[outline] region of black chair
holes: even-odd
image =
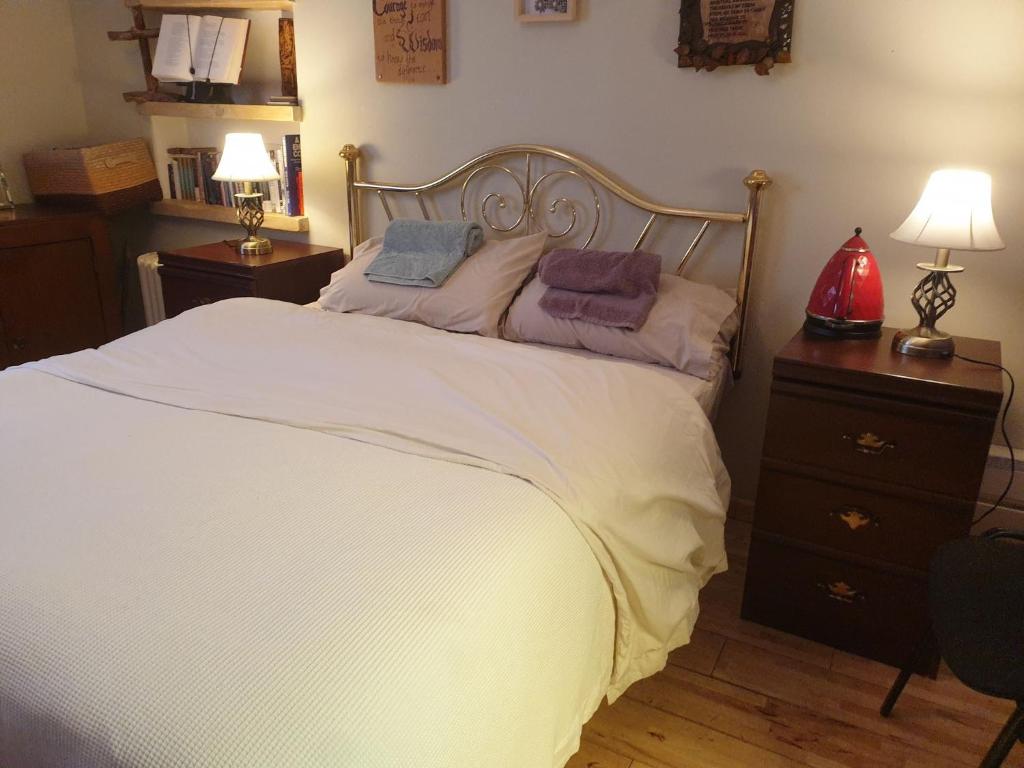
[[[981,536],[955,540],[940,547],[931,561],[929,580],[929,605],[934,636],[922,642],[915,655],[899,673],[879,711],[888,718],[917,661],[937,650],[955,675],[969,687],[990,696],[1013,700],[1018,705],[981,763],[981,768],[996,768],[1001,765],[1017,740],[1024,738],[1024,545],[1024,532],[994,529]]]

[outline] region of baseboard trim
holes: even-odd
[[[979,534],[992,528],[1000,528],[1024,530],[1024,510],[1012,507],[1000,506],[972,527],[972,533]],[[979,502],[976,506],[975,519],[986,512],[992,505]]]

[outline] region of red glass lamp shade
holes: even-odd
[[[853,236],[834,254],[821,273],[815,285],[806,309],[805,332],[832,338],[876,338],[880,336],[884,313],[884,302],[881,275],[876,261],[867,244],[860,236],[862,230],[858,227]]]

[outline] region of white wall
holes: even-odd
[[[26,204],[31,198],[21,161],[22,153],[59,145],[71,145],[82,142],[87,137],[87,124],[73,38],[69,0],[0,0],[0,164],[8,177],[15,202]]]
[[[976,0],[970,4],[921,0],[802,0],[796,4],[794,64],[779,66],[765,79],[742,67],[699,73],[674,67],[679,0],[583,0],[582,20],[574,23],[521,25],[513,19],[511,0],[449,0],[450,84],[441,87],[379,84],[374,81],[371,6],[366,0],[297,0],[296,11],[299,86],[306,114],[302,125],[306,198],[314,242],[344,244],[347,238],[340,145],[350,142],[367,146],[372,175],[398,180],[427,178],[492,145],[523,141],[552,144],[579,152],[624,177],[656,200],[728,208],[743,205],[742,177],[750,168],[765,167],[777,181],[768,196],[759,262],[756,266],[747,371],[724,407],[718,429],[739,497],[753,497],[772,355],[799,326],[808,293],[821,266],[859,224],[879,260],[887,288],[889,325],[907,326],[915,320],[907,297],[921,274],[912,266],[930,254],[887,238],[915,202],[931,169],[964,163],[993,174],[996,218],[1009,249],[990,254],[956,254],[969,270],[957,278],[959,304],[941,325],[953,333],[1002,339],[1005,362],[1024,379],[1024,347],[1017,335],[1024,322],[1020,296],[1024,281],[1024,133],[1024,4],[1016,0]],[[142,87],[133,46],[106,42],[103,30],[128,26],[122,0],[73,0],[74,22],[90,127],[95,138],[144,130],[131,108],[120,103],[120,91]],[[221,238],[234,229],[165,219],[149,232],[152,241],[170,245]],[[1014,441],[1024,447],[1024,407],[1013,412]],[[276,54],[255,44],[249,58]]]
[[[511,1],[449,2],[450,84],[441,87],[379,84],[374,81],[370,3],[298,0],[296,14],[299,84],[304,103],[304,172],[313,241],[346,242],[339,147],[346,142],[370,145],[370,166],[377,177],[400,180],[428,177],[489,146],[523,140],[569,148],[601,163],[657,200],[713,207],[742,205],[741,179],[750,168],[765,167],[777,181],[768,198],[760,255],[755,274],[747,372],[723,408],[719,431],[738,497],[753,497],[772,355],[800,326],[807,297],[820,268],[859,224],[884,270],[889,325],[909,326],[916,319],[907,297],[921,274],[912,266],[930,254],[887,238],[913,206],[931,169],[956,164],[974,165],[993,174],[996,217],[1009,249],[998,253],[956,255],[969,269],[957,279],[960,303],[942,325],[952,333],[1002,339],[1006,363],[1024,380],[1022,289],[1024,285],[1024,124],[1024,5],[1017,0],[977,0],[969,4],[908,0],[801,0],[795,12],[794,64],[779,66],[765,79],[742,67],[707,73],[676,69],[673,52],[678,31],[679,0],[583,1],[583,18],[576,23],[521,25],[513,19]],[[1016,442],[1024,447],[1024,410],[1019,405],[1012,416]]]

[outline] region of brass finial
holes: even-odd
[[[355,161],[360,155],[360,150],[356,145],[350,144],[345,144],[338,154],[347,161]]]
[[[772,180],[764,170],[758,169],[752,171],[744,180],[744,184],[750,188],[764,187],[772,184]]]

